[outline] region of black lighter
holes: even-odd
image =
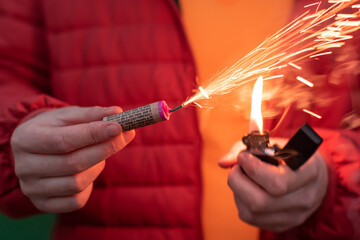
[[[242,139],[243,143],[247,146],[247,151],[248,151],[263,161],[267,162],[274,165],[278,165],[280,161],[284,161],[292,170],[296,170],[310,158],[318,148],[321,144],[323,140],[308,124],[304,124],[288,142],[285,147],[281,149],[277,145],[269,146],[269,132],[262,134],[257,131],[253,131]]]

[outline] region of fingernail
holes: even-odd
[[[122,130],[120,126],[115,124],[109,124],[111,125],[107,125],[105,129],[105,134],[110,138],[112,138],[120,134]]]
[[[112,107],[108,107],[106,110],[110,116],[111,115],[116,114],[122,112],[122,109],[120,107],[116,106],[110,106]]]

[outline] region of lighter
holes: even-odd
[[[263,135],[257,131],[253,131],[242,139],[243,143],[247,146],[247,151],[248,151],[263,161],[267,162],[274,165],[278,165],[280,161],[284,161],[292,170],[296,170],[310,158],[315,152],[321,144],[323,140],[308,124],[304,124],[288,142],[284,148],[280,149],[277,145],[269,146],[269,133],[265,131]]]

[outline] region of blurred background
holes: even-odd
[[[1,214],[0,215],[0,240],[14,240],[18,239],[27,240],[44,240],[50,238],[51,230],[53,226],[56,216],[53,214],[44,214],[33,217],[30,217],[22,219],[11,219]]]

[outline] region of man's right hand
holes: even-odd
[[[121,112],[121,108],[117,107],[104,108],[100,107],[65,107],[40,113],[17,127],[12,135],[11,143],[15,164],[15,171],[20,181],[20,185],[23,192],[39,210],[46,212],[60,213],[73,211],[82,208],[86,203],[91,193],[94,181],[105,167],[105,159],[116,153],[126,146],[135,137],[135,131],[122,132],[121,126],[114,122],[107,122],[101,121],[103,117]]]

